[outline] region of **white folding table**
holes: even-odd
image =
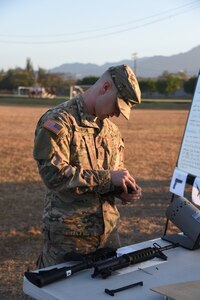
[[[181,247],[177,247],[166,251],[165,252],[169,260],[164,261],[157,258],[119,270],[114,274],[106,279],[102,279],[101,277],[91,278],[91,274],[93,273],[93,269],[84,270],[74,274],[70,277],[40,288],[32,284],[24,276],[23,283],[23,292],[35,299],[42,300],[93,300],[108,300],[111,296],[105,293],[105,289],[116,289],[139,281],[143,281],[143,286],[138,286],[116,293],[114,297],[121,300],[128,300],[132,299],[143,300],[156,300],[163,299],[163,296],[151,290],[151,288],[171,284],[190,281],[199,280],[200,278],[200,249],[191,251]],[[161,246],[169,245],[169,243],[161,239],[151,240],[130,246],[134,250],[142,249],[148,247],[152,247],[154,242],[158,243]],[[67,263],[55,266],[58,267],[67,266]]]

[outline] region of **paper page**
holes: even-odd
[[[200,76],[199,76],[193,100],[187,123],[183,140],[177,166],[178,166],[178,168],[186,172],[187,173],[200,177],[200,121]]]

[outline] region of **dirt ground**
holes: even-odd
[[[1,133],[0,142],[1,146],[0,201],[0,299],[26,299],[22,290],[22,282],[23,274],[27,269],[34,270],[36,259],[40,251],[42,238],[41,231],[41,223],[43,203],[43,198],[45,190],[37,171],[36,165],[32,157],[34,130],[37,121],[42,113],[47,110],[47,107],[25,107],[0,105]],[[119,231],[122,245],[130,244],[158,237],[163,234],[165,222],[165,210],[170,200],[169,185],[176,162],[188,113],[186,110],[137,110],[132,112],[131,118],[129,122],[122,118],[113,120],[120,128],[126,144],[125,157],[126,166],[143,190],[143,195],[141,200],[129,206],[118,205],[121,214],[121,218]]]

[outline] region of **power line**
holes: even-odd
[[[166,14],[166,12],[179,10],[183,8],[186,8],[186,6],[190,6],[190,9],[188,9],[175,13],[168,14],[168,15],[151,21],[151,20],[142,24],[111,32],[98,34],[92,36],[88,36],[65,40],[51,41],[24,41],[4,40],[0,40],[0,43],[15,44],[28,44],[26,45],[33,44],[59,44],[77,42],[105,37],[114,35],[134,30],[149,26],[150,25],[164,21],[167,19],[175,17],[189,12],[190,11],[200,7],[200,5],[199,0],[188,4],[178,7],[177,8],[168,10],[159,14],[156,14],[151,16],[126,23],[126,25],[138,22],[142,20],[152,19],[151,18],[162,14]],[[106,27],[108,28],[106,29],[119,27],[124,25],[120,24],[122,25],[110,26],[112,27]],[[90,32],[94,32],[102,30],[105,30],[106,28],[104,29],[99,29],[90,31]],[[198,2],[199,5],[191,7],[191,5],[195,4]],[[62,35],[57,35],[57,37],[64,36]],[[72,33],[68,36],[72,35],[76,35]],[[33,38],[33,36],[29,36],[29,38]],[[84,33],[88,33],[86,32],[81,32]],[[20,36],[16,36],[14,37],[18,37]],[[45,36],[41,36],[39,37],[43,37]]]
[[[104,27],[90,30],[84,31],[75,32],[67,33],[46,34],[32,35],[28,35],[18,34],[20,35],[12,34],[0,34],[0,37],[12,37],[19,38],[17,37],[30,38],[40,38],[59,37],[68,36],[91,33],[107,30],[124,26],[131,24],[137,23],[145,20],[145,21],[152,18],[163,15],[167,13],[177,11],[175,10],[180,10],[189,6],[189,8],[195,4],[200,2],[197,0],[192,2],[179,6],[172,9],[169,9],[146,17],[133,20],[123,23],[107,27]]]

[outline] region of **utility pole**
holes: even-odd
[[[136,76],[137,66],[137,53],[135,52],[133,53],[132,54],[132,58],[134,63],[133,68],[135,74]]]

